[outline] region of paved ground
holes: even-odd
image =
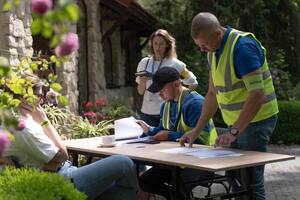
[[[265,176],[265,185],[267,200],[300,200],[300,146],[281,146],[269,145],[269,152],[287,154],[296,156],[295,160],[286,161],[269,164],[266,165]],[[194,193],[196,196],[203,197],[203,194],[206,194],[206,189],[200,187],[194,188]],[[212,192],[217,192],[225,190],[221,186],[213,186]],[[165,198],[157,197],[156,200],[162,200]]]
[[[265,184],[267,196],[267,200],[300,200],[300,146],[270,146],[269,149],[270,152],[288,154],[297,156],[295,160],[285,161],[266,165],[265,178]]]

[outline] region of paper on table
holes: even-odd
[[[193,152],[200,150],[208,149],[206,148],[197,148],[183,147],[179,147],[177,148],[170,148],[166,149],[158,150],[157,151],[165,153],[176,154],[185,154]]]
[[[241,156],[242,154],[227,150],[213,149],[207,149],[203,150],[200,150],[192,152],[186,153],[188,155],[194,156],[201,159],[207,158],[224,157],[230,157]]]
[[[129,118],[124,118],[117,120],[114,121],[114,126],[115,138],[118,140],[123,139],[136,138],[142,135],[143,131],[143,129],[136,123],[134,118],[132,117],[127,117]]]

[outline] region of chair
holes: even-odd
[[[195,181],[185,182],[183,185],[186,197],[188,198],[186,199],[195,199],[195,198],[192,191],[195,187],[199,186],[204,187],[208,189],[207,194],[205,195],[205,199],[206,198],[212,197],[217,195],[219,194],[211,194],[211,191],[213,184],[219,184],[223,186],[226,192],[226,194],[229,194],[230,192],[230,186],[228,182],[228,177],[225,175],[221,175],[216,173],[212,173],[210,177],[205,177],[202,179],[197,180]]]

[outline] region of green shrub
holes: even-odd
[[[295,100],[300,100],[300,81],[293,89],[293,93],[294,93]]]
[[[107,118],[116,120],[117,119],[118,119],[131,116],[135,114],[133,110],[127,106],[125,102],[121,100],[116,98],[113,98],[108,101],[106,106],[104,107],[103,108],[103,113]]]
[[[63,139],[69,139],[82,138],[100,136],[105,135],[109,135],[111,130],[113,129],[113,125],[112,120],[103,120],[94,124],[90,123],[88,119],[84,119],[80,116],[76,115],[69,110],[65,108],[61,108],[53,106],[44,105],[43,107],[47,116],[60,135]]]
[[[82,200],[87,199],[86,195],[76,190],[72,183],[60,175],[55,173],[43,172],[33,169],[29,169],[23,168],[19,169],[11,168],[5,168],[0,174],[0,200],[22,200],[26,199],[35,200]]]
[[[279,111],[278,115],[278,119],[276,127],[272,135],[271,139],[271,143],[278,144],[300,144],[300,101],[278,101]],[[227,127],[222,118],[221,113],[219,109],[213,118],[216,127]]]
[[[300,101],[279,101],[278,104],[279,108],[278,121],[274,132],[271,138],[271,143],[284,144],[300,144],[300,122],[299,124],[300,116]]]

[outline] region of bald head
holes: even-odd
[[[197,37],[201,31],[209,31],[219,27],[221,27],[221,26],[216,16],[211,13],[207,12],[202,12],[198,14],[193,18],[191,28],[191,35],[193,39]]]

